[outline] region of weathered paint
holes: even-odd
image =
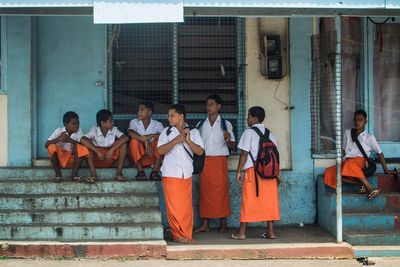
[[[7,95],[5,94],[0,94],[0,126],[1,124],[0,131],[0,166],[6,166],[8,161],[8,125],[7,104]]]
[[[6,24],[7,43],[3,51],[6,55],[7,61],[7,83],[6,85],[8,97],[8,148],[8,166],[31,166],[32,141],[31,131],[32,129],[32,106],[31,99],[32,93],[31,74],[31,49],[32,45],[31,42],[32,38],[31,34],[32,20],[30,17],[20,16],[10,17],[5,18]]]

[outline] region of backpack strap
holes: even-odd
[[[352,128],[351,131],[351,133],[352,141],[355,142],[360,151],[363,155],[365,159],[369,162],[369,158],[366,153],[364,149],[360,143],[358,139],[357,132],[356,134],[356,129]]]
[[[223,131],[227,131],[227,124],[226,120],[222,117],[221,118],[221,128]]]
[[[167,136],[169,136],[172,130],[172,127],[174,126],[169,126],[166,132]]]
[[[201,120],[200,120],[196,127],[199,131],[200,130],[205,122],[207,120],[205,119]]]

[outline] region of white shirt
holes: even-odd
[[[185,142],[175,145],[164,157],[163,163],[161,167],[162,177],[182,178],[186,179],[192,177],[193,169],[193,161],[184,148],[184,145],[189,152],[192,152],[189,146]],[[176,127],[172,127],[169,135],[167,135],[168,127],[166,127],[161,133],[159,137],[158,143],[158,147],[159,147],[168,143],[178,136],[180,133]],[[192,129],[190,132],[190,138],[192,142],[204,148],[204,145],[201,138],[199,131],[196,129]]]
[[[382,152],[381,148],[380,148],[374,135],[367,133],[365,129],[358,137],[358,139],[368,157],[370,156],[372,151],[373,151],[377,154],[381,154]],[[351,129],[346,129],[343,142],[345,151],[345,158],[363,157],[363,156],[356,143],[352,141],[351,133]]]
[[[221,122],[222,120],[219,114],[217,118],[212,127],[209,118],[206,119],[203,124],[199,131],[205,147],[205,151],[207,156],[229,156],[229,150],[227,146],[226,142],[224,138]],[[235,141],[235,136],[234,136],[232,124],[228,121],[224,120],[226,121],[226,127],[231,136],[231,141]],[[201,123],[199,122],[197,126]]]
[[[113,127],[112,129],[107,132],[106,136],[104,136],[99,126],[95,126],[90,129],[88,133],[84,135],[86,137],[92,141],[95,146],[99,147],[103,147],[107,148],[112,146],[117,138],[119,138],[124,134],[120,131],[119,131],[117,127]]]
[[[138,119],[132,119],[130,122],[128,130],[132,130],[136,132],[140,135],[144,135],[157,134],[161,133],[164,128],[161,122],[152,119],[151,118],[150,123],[146,129],[144,127],[142,120]]]
[[[252,129],[248,127],[243,133],[238,145],[238,148],[245,151],[250,152],[254,159],[255,161],[258,153],[259,145],[260,136]],[[249,154],[246,161],[246,162],[243,168],[245,170],[254,166],[254,164]],[[256,124],[252,127],[256,127],[261,130],[262,133],[265,133],[265,126],[262,124]],[[275,137],[274,137],[272,133],[270,133],[269,137],[272,142],[277,146],[277,142]]]
[[[52,134],[48,139],[50,141],[58,138],[62,133],[66,132],[68,136],[68,134],[65,127],[61,127],[56,129],[55,130]],[[70,136],[71,139],[76,141],[79,142],[83,135],[83,133],[81,129],[79,128],[77,132],[72,133]],[[60,143],[56,143],[65,149],[68,151],[72,151],[72,145],[71,143],[59,142]]]

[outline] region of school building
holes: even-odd
[[[361,107],[369,114],[368,131],[376,136],[391,167],[399,166],[400,144],[400,0],[330,0],[282,1],[212,1],[160,0],[149,1],[77,0],[1,0],[0,5],[1,26],[0,147],[1,240],[40,240],[71,241],[163,239],[164,211],[160,183],[135,181],[136,169],[128,167],[123,170],[128,182],[118,183],[111,180],[114,170],[100,170],[97,185],[67,182],[58,185],[49,181],[53,174],[44,144],[54,129],[62,125],[62,114],[71,110],[79,114],[81,127],[85,133],[96,123],[95,114],[100,109],[107,108],[113,112],[116,126],[125,131],[130,120],[135,117],[138,103],[143,100],[152,100],[155,105],[154,117],[167,125],[167,106],[179,102],[186,106],[190,124],[206,117],[205,98],[211,94],[219,94],[223,100],[222,116],[233,123],[238,141],[245,128],[248,108],[256,105],[264,107],[267,115],[264,123],[278,139],[283,180],[280,186],[281,225],[318,224],[351,244],[364,245],[400,245],[400,239],[400,183],[392,177],[381,175],[382,169],[370,181],[384,189],[384,194],[371,202],[351,192],[357,189],[344,185],[337,194],[324,186],[321,179],[324,168],[340,161],[341,132],[352,126],[353,112]],[[239,155],[231,155],[229,159],[232,216],[227,221],[231,228],[239,225],[241,189],[234,179]],[[194,177],[194,203],[196,214],[198,178]]]

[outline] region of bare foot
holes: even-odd
[[[203,224],[202,226],[194,231],[194,233],[206,232],[210,232],[208,231],[210,230],[208,226]]]
[[[195,240],[191,240],[184,237],[179,237],[179,238],[172,240],[175,242],[185,244],[194,244],[195,242]]]
[[[227,226],[225,225],[221,225],[221,226],[218,233],[221,234],[225,234],[227,231]]]
[[[232,239],[240,240],[244,240],[246,239],[245,235],[240,235],[240,234],[236,232],[237,233],[233,233],[231,236]]]
[[[274,239],[278,238],[273,234],[275,233],[265,233],[267,232],[263,233],[260,237],[266,239]]]

